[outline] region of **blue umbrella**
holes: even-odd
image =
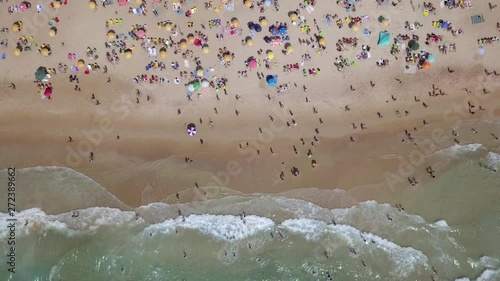
[[[265,0],[264,3],[264,5],[268,7],[272,5],[272,1],[270,0]]]
[[[287,33],[287,28],[282,26],[283,27],[280,27],[279,31],[280,35],[286,35]]]
[[[271,31],[272,35],[277,36],[280,34],[279,30],[277,28],[273,28]]]
[[[264,40],[266,43],[270,43],[271,41],[270,37],[269,36],[265,36],[264,39]]]
[[[449,24],[449,22],[443,22],[442,24],[441,22],[441,27],[444,29],[448,28]]]
[[[277,85],[277,76],[275,75],[267,75],[266,78],[266,80],[269,86],[273,87]]]
[[[435,61],[435,57],[431,54],[429,54],[428,58],[427,58],[430,63],[436,62]]]
[[[479,55],[483,56],[485,53],[485,49],[484,48],[480,48],[479,51]]]
[[[194,123],[190,123],[187,127],[187,131],[189,136],[193,136],[196,135],[196,127]]]
[[[262,27],[258,24],[254,24],[254,30],[257,32],[261,32],[262,31]]]
[[[255,28],[255,24],[252,22],[248,22],[248,24],[247,25],[250,30],[253,30]]]

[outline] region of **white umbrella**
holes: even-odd
[[[209,87],[209,82],[207,80],[203,80],[201,84],[202,87],[205,88]]]
[[[196,129],[195,127],[192,127],[188,128],[188,135],[191,136],[195,136],[196,134]]]
[[[189,84],[187,87],[187,90],[191,92],[195,91],[194,90],[194,85],[193,84]]]

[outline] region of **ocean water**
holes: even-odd
[[[455,164],[443,174],[414,193],[407,208],[415,212],[401,211],[390,205],[373,201],[359,202],[348,208],[328,209],[303,200],[274,195],[228,196],[223,198],[175,205],[155,203],[135,209],[128,208],[91,179],[69,168],[55,167],[37,167],[17,170],[18,178],[31,182],[25,190],[19,190],[20,205],[27,207],[16,214],[16,273],[8,273],[7,256],[9,251],[7,222],[8,216],[3,209],[0,215],[0,280],[68,281],[111,280],[334,280],[500,280],[500,173],[481,168],[479,162],[493,169],[500,168],[499,152],[489,151],[478,143],[441,149],[432,156],[451,159]],[[42,201],[54,202],[38,208],[30,208],[36,197],[42,196],[48,188],[56,189],[60,197]],[[71,211],[58,212],[54,206],[59,204],[62,210],[70,210],[71,205],[79,206],[79,218],[74,218]],[[108,207],[90,207],[90,204],[112,206]],[[1,178],[2,182],[6,182],[4,169]],[[7,201],[3,193],[0,200]]]

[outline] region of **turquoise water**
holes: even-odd
[[[418,209],[418,215],[399,210],[388,204],[381,204],[374,201],[361,202],[345,209],[327,209],[302,200],[270,195],[234,196],[193,203],[172,205],[157,203],[130,210],[123,211],[116,208],[88,207],[79,210],[79,216],[75,219],[69,211],[54,215],[35,208],[24,210],[16,214],[17,224],[16,274],[8,274],[6,266],[7,245],[4,238],[0,244],[0,280],[45,280],[49,281],[112,280],[429,280],[433,277],[437,280],[500,280],[500,207],[498,203],[500,174],[479,167],[478,160],[498,168],[499,154],[487,151],[470,153],[467,149],[455,148],[441,152],[435,157],[450,157],[450,151],[458,164],[412,195],[412,204],[425,206]],[[68,168],[50,167],[19,169],[17,177],[28,179],[33,175],[45,174],[54,180],[64,178],[70,183],[78,185],[94,195],[79,194],[85,199],[98,198],[118,207],[120,203],[90,179]],[[6,213],[1,213],[0,235],[6,239]],[[36,192],[32,189],[18,192]],[[178,210],[182,210],[183,216],[178,216]]]

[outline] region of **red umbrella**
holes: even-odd
[[[202,45],[202,41],[199,39],[197,39],[194,41],[194,45],[197,46],[201,46]]]
[[[47,87],[45,90],[44,95],[48,98],[50,98],[52,93],[52,89],[51,87]]]
[[[254,68],[257,67],[257,61],[255,59],[251,59],[253,60],[250,60],[248,65],[250,68]]]

